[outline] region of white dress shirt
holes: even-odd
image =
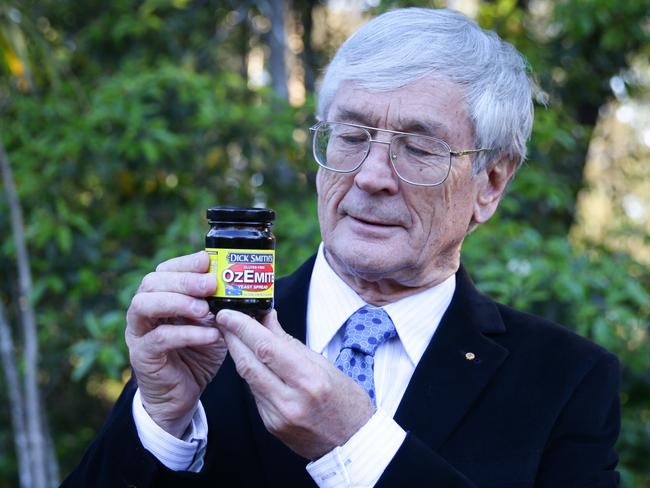
[[[370,420],[342,446],[337,447],[319,459],[308,464],[306,469],[319,487],[371,487],[376,483],[404,440],[406,433],[393,419],[396,411],[419,361],[435,332],[455,290],[455,275],[440,284],[383,307],[395,325],[397,337],[381,345],[375,355],[374,377],[377,403],[377,410]],[[310,283],[307,312],[307,346],[334,362],[339,354],[345,322],[351,314],[366,304],[333,270],[325,260],[322,243],[319,248]],[[144,447],[170,469],[199,471],[202,467],[207,437],[207,424],[203,407],[199,404],[190,428],[182,440],[168,434],[149,417],[136,393],[134,400],[133,415],[139,437]]]

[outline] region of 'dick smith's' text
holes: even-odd
[[[274,258],[273,254],[261,253],[236,253],[230,252],[227,256],[227,261],[230,263],[240,263],[255,264],[259,263],[268,264],[273,264]]]

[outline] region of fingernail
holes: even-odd
[[[206,314],[207,312],[206,308],[208,307],[206,301],[202,300],[193,300],[191,307],[192,312],[197,316],[202,316]]]
[[[223,324],[223,325],[227,325],[234,316],[234,314],[231,310],[225,309],[219,311],[216,317],[217,322]]]
[[[227,319],[232,316],[232,312],[230,310],[226,309],[223,309],[219,311],[216,318],[222,320]]]
[[[193,269],[197,270],[200,269],[201,261],[201,252],[197,252],[199,253],[195,253],[195,254],[192,261]]]
[[[201,291],[203,292],[207,292],[214,281],[214,275],[210,274],[203,277],[201,284]]]
[[[219,339],[220,335],[219,331],[217,329],[211,328],[207,330],[209,331],[208,332],[209,340],[215,342]]]

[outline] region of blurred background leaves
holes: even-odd
[[[650,237],[649,163],[650,132],[650,10],[647,0],[455,0],[433,2],[403,1],[233,1],[147,0],[137,1],[1,0],[0,5],[0,136],[10,159],[24,215],[40,347],[39,377],[45,411],[62,475],[70,471],[106,415],[130,371],[123,339],[124,313],[141,278],[164,259],[201,248],[206,230],[205,209],[215,204],[266,205],[276,208],[279,275],[287,274],[314,251],[319,241],[314,182],[316,168],[310,153],[308,128],[314,121],[313,87],[332,52],[353,29],[375,14],[399,6],[447,6],[463,10],[517,46],[527,56],[549,107],[538,106],[528,161],[515,178],[497,216],[467,239],[463,260],[480,288],[498,300],[560,322],[615,352],[622,361],[624,426],[619,445],[624,486],[650,488],[650,345]],[[0,193],[0,296],[18,339],[16,256],[4,193]],[[0,487],[18,485],[9,410],[0,409]]]

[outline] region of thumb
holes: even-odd
[[[264,315],[260,318],[260,322],[275,335],[281,336],[286,335],[277,318],[277,313],[275,309],[272,309],[270,312]]]

